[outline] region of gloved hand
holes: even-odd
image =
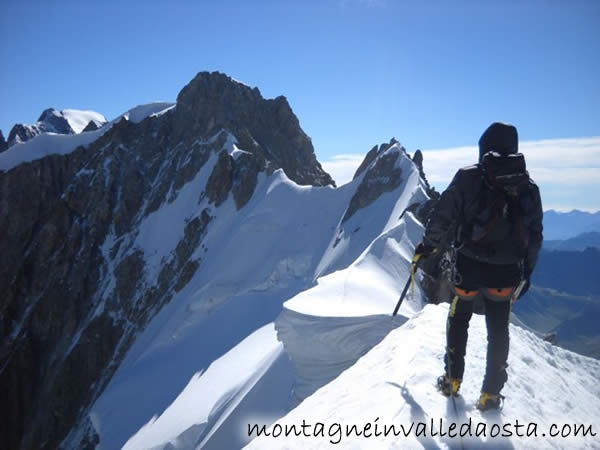
[[[415,256],[417,255],[421,255],[421,257],[426,257],[431,255],[435,253],[437,253],[437,248],[434,247],[424,242],[420,242],[415,249]]]

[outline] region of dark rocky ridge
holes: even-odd
[[[392,138],[389,143],[383,143],[378,146],[376,145],[369,151],[357,169],[353,177],[353,180],[362,174],[367,168],[376,158],[380,153],[384,152],[392,146],[399,142],[394,138]]]
[[[41,133],[41,131],[37,132],[21,124],[15,124],[9,133],[8,138],[8,145],[9,147],[19,142],[25,142],[29,140],[37,135]]]
[[[387,143],[383,143],[378,146],[376,145],[369,151],[359,166],[353,178],[355,179],[364,173],[364,178],[352,199],[342,221],[344,222],[354,215],[358,210],[367,206],[375,201],[385,192],[389,192],[397,188],[402,181],[403,174],[400,169],[395,167],[399,153],[387,154],[380,158],[374,166],[368,169],[376,158],[398,142],[394,137]],[[434,255],[424,261],[421,265],[422,272],[424,276],[421,284],[430,302],[436,302],[449,301],[451,294],[450,286],[446,279],[443,275],[439,265],[442,255]],[[416,167],[423,182],[429,200],[423,203],[416,203],[408,206],[400,217],[409,212],[413,214],[416,219],[425,226],[440,196],[438,192],[428,184],[423,165],[424,161],[423,153],[417,149],[411,159]],[[402,151],[408,156],[405,148],[401,147]]]
[[[56,109],[52,108],[47,108],[40,116],[37,122],[40,123],[48,128],[48,130],[60,134],[73,134],[74,132],[69,123]]]
[[[0,153],[4,151],[8,148],[8,146],[7,142],[6,142],[1,130],[0,131]]]
[[[4,293],[0,298],[0,422],[4,424],[0,439],[0,448],[56,448],[106,386],[136,334],[191,278],[204,261],[192,258],[223,201],[231,193],[239,210],[252,197],[259,172],[282,168],[290,179],[302,184],[324,185],[334,183],[316,160],[312,147],[284,97],[265,101],[258,92],[217,73],[201,73],[179,94],[177,108],[159,117],[150,117],[137,124],[122,120],[86,149],[80,148],[67,155],[52,155],[0,173],[0,290]],[[198,192],[199,203],[206,196],[211,202],[186,224],[184,236],[168,260],[164,261],[155,280],[146,280],[144,254],[135,244],[139,224],[164,203],[173,201],[180,189],[195,177],[212,154],[219,158],[203,192]],[[224,128],[234,135],[244,153],[235,159],[222,149],[229,136]],[[93,434],[86,443],[94,445]]]
[[[43,133],[52,133],[70,135],[76,133],[68,121],[64,116],[64,111],[58,111],[53,108],[48,108],[42,112],[36,123],[30,125],[22,124],[18,124],[14,125],[9,134],[7,142],[7,148],[19,143],[23,143]],[[83,131],[91,131],[99,128],[92,119],[87,125]]]
[[[48,108],[42,112],[36,123],[32,125],[28,125],[18,124],[14,125],[9,134],[7,144],[10,147],[19,142],[25,142],[40,134],[47,132],[51,132],[61,134],[73,134],[74,132],[67,120],[59,114],[57,115],[57,111],[53,108]]]
[[[355,214],[358,210],[366,207],[374,202],[385,192],[390,192],[397,188],[401,183],[403,179],[402,169],[394,167],[400,155],[398,152],[385,154],[378,159],[374,166],[368,169],[357,190],[351,200],[348,208],[342,220],[342,224]],[[377,151],[377,145],[368,153],[358,169],[354,177],[360,176],[378,156],[398,142],[393,138],[389,144],[382,144]],[[405,152],[405,148],[401,147],[401,150]]]
[[[92,120],[90,120],[86,126],[82,131],[83,132],[94,131],[98,129],[99,128],[97,124]]]
[[[334,181],[322,168],[316,158],[310,138],[302,131],[298,120],[292,111],[286,98],[282,96],[267,100],[262,97],[257,87],[253,89],[243,84],[235,82],[229,77],[217,72],[211,73],[201,72],[178,94],[174,135],[186,142],[198,135],[208,136],[223,128],[233,133],[238,140],[240,147],[256,155],[259,160],[267,161],[282,169],[290,179],[301,185],[334,185]]]

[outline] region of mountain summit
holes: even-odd
[[[71,109],[67,109],[60,111],[53,108],[48,108],[42,112],[36,123],[32,125],[16,124],[10,131],[7,142],[8,147],[25,142],[43,133],[68,134],[78,134],[93,123],[97,128],[106,123],[106,119],[99,113],[92,111],[86,111]]]
[[[1,130],[0,131],[0,153],[4,151],[8,148],[8,145],[5,139]]]
[[[26,127],[19,145],[0,154],[0,234],[0,288],[3,294],[0,300],[0,396],[4,399],[0,419],[6,426],[0,442],[1,448],[56,448],[72,430],[88,430],[88,409],[107,385],[141,330],[178,295],[194,297],[194,308],[218,311],[239,289],[262,289],[258,286],[283,286],[304,275],[306,270],[292,267],[294,259],[304,268],[299,251],[304,246],[307,258],[316,258],[309,234],[302,240],[299,235],[308,206],[292,213],[291,207],[314,197],[304,197],[298,189],[321,188],[326,198],[334,183],[315,158],[313,147],[284,97],[265,99],[258,92],[220,73],[201,73],[180,92],[177,103],[155,103],[134,108],[96,130],[71,111],[45,110],[36,126]],[[257,240],[257,232],[282,227],[278,240],[272,232]],[[201,279],[202,289],[195,293],[186,288],[193,279]],[[275,209],[256,212],[267,197]],[[94,431],[82,438],[89,444],[99,435]],[[227,276],[237,260],[242,272]],[[344,202],[333,209],[326,201],[321,208],[337,212]],[[273,320],[274,305],[261,320]],[[279,212],[289,211],[288,223]],[[287,201],[280,203],[276,195],[283,195]],[[74,448],[84,442],[72,440]],[[319,208],[311,212],[322,216]]]
[[[199,136],[212,136],[222,129],[228,130],[237,140],[239,147],[255,155],[261,164],[268,161],[272,168],[281,167],[290,179],[300,185],[335,185],[329,174],[325,173],[316,159],[311,141],[301,128],[298,120],[285,97],[281,96],[271,99],[264,99],[258,88],[251,88],[219,72],[201,72],[178,94],[175,115],[174,137],[187,143]]]

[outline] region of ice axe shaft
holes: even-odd
[[[393,312],[392,317],[395,317],[401,305],[404,298],[405,297],[411,282],[411,277],[409,277],[408,281],[407,281],[405,286],[397,303]]]
[[[511,299],[511,303],[514,303],[519,297],[526,284],[526,280],[522,280],[517,287]]]
[[[402,292],[393,312],[392,317],[395,317],[407,293],[417,269],[419,265],[421,259],[421,255],[415,255],[411,264],[411,273]]]

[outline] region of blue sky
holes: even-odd
[[[179,90],[201,70],[219,70],[260,89],[266,98],[285,94],[313,142],[319,160],[327,161],[343,155],[362,155],[374,145],[394,136],[409,149],[447,149],[474,145],[485,127],[497,119],[515,123],[523,141],[590,137],[600,135],[600,2],[514,1],[497,2],[455,1],[330,0],[121,2],[0,1],[0,127],[6,135],[15,122],[32,123],[46,107],[93,109],[111,119],[135,105],[156,100],[174,100]],[[564,208],[600,209],[600,190],[595,183],[596,200],[573,197]],[[600,168],[598,160],[591,162],[592,167]]]

